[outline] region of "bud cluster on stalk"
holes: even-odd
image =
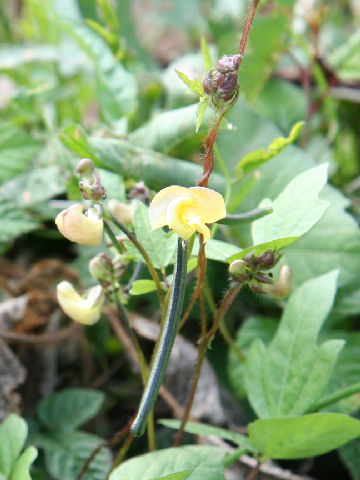
[[[225,103],[229,102],[231,104],[236,100],[238,93],[239,86],[238,83],[238,71],[242,55],[240,54],[236,54],[231,56],[225,56],[219,59],[216,67],[211,69],[204,78],[203,83],[204,92],[209,96],[216,107],[220,107]]]
[[[232,278],[237,282],[247,284],[252,291],[263,294],[268,294],[275,298],[284,298],[289,295],[291,288],[291,268],[287,265],[283,265],[280,269],[278,280],[274,280],[271,273],[264,273],[271,269],[278,263],[280,256],[272,250],[268,250],[256,256],[254,253],[245,255],[243,259],[233,261],[230,265],[229,272]]]

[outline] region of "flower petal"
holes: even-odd
[[[159,191],[155,196],[150,204],[149,209],[149,218],[152,229],[156,229],[166,225],[168,225],[167,216],[167,210],[170,203],[174,200],[180,197],[191,197],[190,189],[185,187],[174,185],[165,188]]]
[[[169,205],[167,210],[167,214],[166,223],[172,229],[182,238],[187,241],[195,232],[196,230],[196,225],[192,226],[188,223],[184,217],[187,210],[191,210],[195,202],[194,198],[188,197],[178,197],[173,200]]]
[[[197,203],[197,213],[200,217],[203,223],[212,223],[218,221],[226,216],[226,209],[224,200],[221,194],[211,189],[203,187],[190,187],[189,189],[193,197]]]
[[[75,321],[87,325],[93,324],[100,318],[101,310],[104,300],[104,295],[102,287],[99,285],[94,287],[89,290],[85,298],[80,296],[71,283],[64,281],[57,285],[57,295],[58,301],[61,307],[66,314]]]
[[[90,218],[83,213],[84,205],[80,204],[75,204],[58,214],[55,220],[55,222],[60,232],[69,240],[84,245],[93,246],[98,245],[101,243],[103,231],[103,219],[98,219]]]

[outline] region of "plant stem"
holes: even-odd
[[[131,327],[129,319],[127,315],[126,311],[121,303],[117,292],[115,292],[113,296],[114,302],[117,308],[119,316],[122,326],[127,334],[130,338],[136,353],[137,358],[143,384],[145,386],[148,379],[149,370],[142,350],[138,340],[134,332]],[[149,416],[147,434],[148,434],[149,450],[154,452],[156,449],[155,434],[154,419],[152,411]]]
[[[179,330],[181,330],[191,312],[195,302],[198,297],[201,290],[201,286],[205,275],[206,267],[206,263],[205,248],[202,235],[200,235],[200,246],[198,255],[197,276],[197,281],[196,286],[191,297],[187,307],[181,319],[180,323]]]
[[[244,213],[236,214],[228,214],[222,219],[218,220],[217,224],[218,223],[222,224],[231,225],[242,223],[248,223],[267,215],[273,212],[273,208],[257,208]]]
[[[250,29],[253,21],[257,6],[258,6],[260,0],[252,0],[252,2],[245,25],[243,31],[238,52],[241,55],[243,55],[248,38]],[[239,62],[241,63],[242,58]]]
[[[158,343],[158,348],[139,408],[137,415],[131,427],[131,433],[135,436],[141,436],[144,432],[149,414],[153,407],[163,380],[178,329],[184,299],[187,262],[187,255],[188,243],[179,238],[174,269],[174,278],[170,300],[167,314]]]
[[[360,382],[343,388],[327,396],[322,399],[316,404],[308,409],[306,413],[312,413],[323,409],[335,403],[352,395],[360,392]]]
[[[235,449],[233,453],[227,456],[224,460],[224,467],[227,467],[238,460],[240,456],[247,453],[248,451],[249,450],[243,447],[237,447],[239,448]]]
[[[175,438],[174,442],[174,446],[179,446],[185,429],[185,426],[190,416],[191,410],[195,396],[197,387],[201,372],[202,366],[204,359],[207,347],[206,340],[206,335],[207,321],[205,312],[204,303],[203,293],[204,292],[200,291],[199,296],[200,303],[201,321],[201,337],[198,354],[191,386],[189,395],[187,401],[186,407],[181,421],[181,424]]]
[[[213,324],[208,333],[204,330],[203,323],[204,321],[202,317],[202,335],[199,346],[198,355],[195,367],[194,374],[188,399],[184,415],[178,432],[175,438],[174,446],[178,446],[180,444],[183,433],[190,414],[196,391],[197,386],[200,376],[203,363],[207,349],[211,341],[214,336],[221,321],[231,305],[241,288],[241,285],[237,284],[227,291],[215,316]]]
[[[161,305],[163,306],[163,291],[160,279],[155,269],[149,256],[142,245],[137,239],[134,234],[127,229],[125,225],[118,221],[112,216],[107,219],[111,221],[128,237],[128,238],[134,245],[139,251],[142,255],[146,264],[150,274],[155,283],[159,300]],[[110,238],[113,244],[113,246],[117,249],[119,253],[122,253],[119,242],[118,242],[107,221],[104,221],[104,227],[106,232]]]
[[[227,327],[223,317],[220,323],[219,328],[221,333],[231,349],[233,349],[235,353],[243,364],[244,360],[245,362],[245,357],[243,353],[236,343],[233,339]],[[214,301],[208,284],[204,282],[203,286],[203,290],[208,304],[211,310],[213,317],[215,318],[217,314],[217,309]]]

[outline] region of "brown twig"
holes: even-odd
[[[108,441],[102,442],[92,453],[86,461],[83,466],[81,470],[75,480],[81,480],[83,476],[98,453],[101,449],[106,447],[110,448],[114,446],[124,438],[128,433],[129,435],[131,425],[135,417],[132,417],[124,427],[118,432]]]
[[[71,323],[69,326],[62,329],[55,333],[35,334],[26,334],[11,332],[4,330],[0,330],[0,338],[21,343],[34,344],[34,345],[43,344],[59,343],[71,335],[75,332],[80,330],[81,326],[75,323]]]
[[[256,477],[260,470],[261,466],[260,462],[259,464],[252,469],[249,474],[246,478],[245,480],[255,480]]]

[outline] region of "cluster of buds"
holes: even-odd
[[[225,56],[219,59],[216,67],[211,69],[204,78],[203,85],[204,91],[211,99],[215,106],[220,107],[224,103],[229,102],[233,103],[237,98],[239,86],[238,83],[238,71],[242,56],[241,54],[237,54],[230,56]]]
[[[272,250],[268,250],[257,256],[254,254],[246,254],[242,260],[236,260],[230,264],[229,273],[236,282],[246,283],[253,292],[264,294],[268,294],[277,299],[284,298],[289,295],[291,288],[291,271],[289,265],[284,265],[280,268],[279,277],[275,282],[271,273],[264,273],[271,269],[278,263],[280,256]]]
[[[118,255],[113,259],[108,255],[104,253],[100,253],[90,260],[89,265],[89,272],[99,283],[107,293],[111,294],[114,290],[120,287],[120,281],[125,274],[127,266],[129,261],[126,256]]]
[[[89,159],[82,159],[78,164],[76,169],[76,173],[80,176],[80,180],[78,185],[84,199],[97,201],[105,199],[106,195],[105,190],[101,183],[99,175],[96,173],[95,168],[93,162]]]
[[[150,202],[151,193],[149,189],[142,180],[133,184],[128,194],[128,198],[132,200],[132,199],[136,199],[140,201],[145,204],[149,204]]]

